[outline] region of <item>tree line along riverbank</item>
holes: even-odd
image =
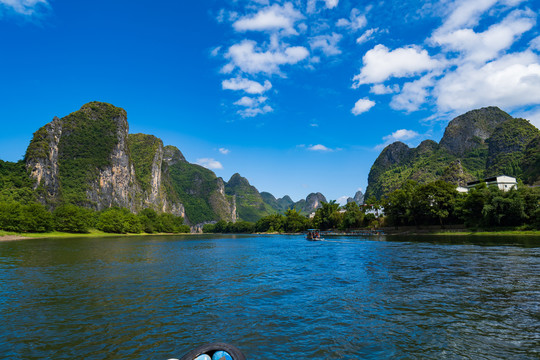
[[[309,228],[346,231],[357,229],[388,229],[387,233],[434,234],[470,234],[489,229],[489,233],[498,232],[502,233],[527,231],[536,234],[540,228],[540,189],[523,186],[504,192],[493,186],[479,185],[465,194],[458,193],[453,185],[442,181],[422,184],[407,180],[402,186],[379,201],[372,198],[367,200],[366,205],[360,206],[353,202],[341,206],[334,201],[326,202],[309,217],[294,209],[287,209],[284,214],[277,213],[260,218],[257,222],[231,222],[221,221],[196,227],[197,231],[208,233],[300,233]],[[0,203],[0,229],[10,235],[19,234],[48,234],[62,236],[66,234],[124,234],[189,233],[194,229],[184,223],[184,218],[147,209],[135,214],[124,208],[111,208],[99,212],[69,204],[58,207],[52,212],[40,203],[21,203],[13,201]],[[450,231],[450,227],[459,228],[458,232]]]

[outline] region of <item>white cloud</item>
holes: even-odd
[[[395,84],[391,86],[386,86],[382,84],[375,84],[370,88],[370,92],[374,94],[379,95],[389,94],[396,93],[400,91],[400,89],[399,85]]]
[[[210,55],[213,57],[217,57],[218,56],[220,52],[222,47],[220,46],[218,46],[214,48],[210,51]]]
[[[530,51],[507,55],[481,66],[476,66],[472,64],[465,64],[444,76],[436,85],[435,92],[439,109],[443,111],[463,111],[485,106],[496,105],[502,108],[510,109],[533,104],[540,104],[540,61],[539,56]]]
[[[259,105],[265,102],[268,99],[265,97],[252,98],[250,97],[244,96],[239,100],[234,103],[235,105],[247,107],[254,107]]]
[[[263,85],[258,82],[243,78],[233,78],[228,80],[224,80],[222,83],[222,88],[235,91],[242,90],[249,94],[261,94],[272,88],[272,84],[266,79]]]
[[[530,48],[533,50],[540,51],[540,36],[538,36],[530,42]]]
[[[266,97],[260,96],[256,98],[253,98],[245,96],[239,100],[234,103],[234,105],[244,107],[244,109],[238,110],[238,114],[239,114],[243,117],[254,117],[258,115],[265,114],[273,111],[272,107],[268,105],[264,105],[267,99]]]
[[[316,144],[318,145],[312,145],[307,148],[310,151],[329,152],[333,151],[333,150],[321,144]]]
[[[342,53],[338,46],[339,41],[342,39],[342,35],[336,33],[332,33],[332,35],[322,35],[316,36],[310,39],[309,43],[312,50],[320,49],[326,56],[338,55]]]
[[[230,150],[226,148],[220,148],[219,151],[221,154],[226,155],[230,153]]]
[[[336,25],[339,27],[344,27],[349,29],[353,31],[356,31],[366,26],[367,24],[367,20],[365,15],[360,13],[361,12],[357,9],[355,8],[351,11],[349,19],[346,19],[342,18],[337,21]]]
[[[377,28],[373,28],[366,30],[361,36],[356,39],[356,43],[359,44],[365,43],[366,42],[372,39],[374,34],[380,30]]]
[[[405,141],[410,140],[419,136],[420,135],[416,132],[412,130],[402,129],[400,129],[391,134],[384,137],[383,138],[386,142],[403,141]]]
[[[467,27],[472,27],[478,24],[479,21],[484,12],[488,10],[497,3],[497,0],[476,0],[472,1],[468,0],[457,0],[451,5],[455,7],[443,24],[437,31],[443,33],[448,33],[460,28]]]
[[[280,65],[293,65],[305,59],[309,56],[309,52],[305,47],[299,46],[293,46],[289,47],[283,43],[277,48],[271,49],[267,51],[263,51],[256,47],[256,41],[244,40],[241,43],[233,45],[229,48],[226,56],[231,62],[223,68],[223,72],[231,72],[236,66],[244,72],[253,74],[258,73],[264,73],[271,74],[280,73]]]
[[[305,17],[299,11],[295,10],[291,3],[287,3],[282,6],[275,4],[269,7],[264,8],[252,16],[243,17],[233,23],[233,28],[237,31],[273,31],[282,30],[286,33],[291,34],[296,34],[294,27],[295,22]]]
[[[40,7],[44,6],[48,7],[49,5],[48,0],[0,0],[0,4],[4,5],[6,7],[10,8],[16,12],[23,15],[34,15]]]
[[[212,158],[199,158],[201,159],[197,159],[196,164],[200,165],[208,169],[214,170],[217,169],[223,169],[223,167],[221,163]]]
[[[380,83],[392,77],[398,78],[415,76],[429,70],[431,70],[440,66],[439,61],[433,59],[428,55],[427,51],[414,46],[410,46],[396,49],[391,51],[383,45],[379,44],[365,54],[363,58],[363,67],[360,73],[354,76],[353,81],[353,88],[358,88],[361,84]]]
[[[324,0],[327,8],[331,9],[334,8],[338,5],[339,1],[340,0]]]
[[[350,198],[347,196],[342,196],[340,197],[335,201],[342,206],[345,206],[347,204],[347,200]]]
[[[410,112],[418,110],[422,104],[424,104],[430,95],[428,88],[434,87],[435,81],[433,78],[433,74],[429,74],[419,79],[411,82],[409,82],[404,84],[401,92],[393,97],[390,106],[397,110],[403,110]]]
[[[525,119],[530,120],[531,123],[539,129],[540,129],[540,106],[538,106],[530,110],[520,112],[515,115],[516,117],[520,117]]]
[[[350,111],[356,116],[368,111],[376,104],[375,102],[366,98],[362,98],[364,99],[359,99],[355,104],[354,108]]]
[[[315,12],[316,8],[316,3],[319,1],[324,2],[327,9],[332,9],[338,6],[339,0],[308,0],[307,3],[306,10],[309,14]]]
[[[481,33],[477,33],[472,29],[468,28],[460,29],[451,32],[445,33],[438,30],[434,36],[430,39],[433,43],[441,46],[447,51],[455,51],[459,52],[465,61],[483,62],[491,60],[498,56],[500,52],[511,47],[514,42],[524,33],[532,28],[536,24],[535,14],[529,10],[525,11],[517,10],[509,14],[502,22],[492,25],[485,31]]]

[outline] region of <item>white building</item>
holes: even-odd
[[[499,176],[487,178],[483,180],[479,180],[467,183],[467,191],[481,183],[485,182],[487,186],[494,185],[498,186],[499,189],[503,191],[508,191],[512,189],[512,188],[517,189],[517,183],[516,178],[504,175]],[[458,187],[458,191],[463,192],[460,191]]]

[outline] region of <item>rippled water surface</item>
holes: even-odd
[[[185,236],[88,239],[29,240],[0,243],[0,359],[165,359],[176,357],[205,342],[224,341],[237,345],[252,359],[540,359],[540,238],[528,238],[517,244],[511,239],[465,241],[459,237],[459,244],[413,241],[409,238],[380,241],[357,238],[334,238],[324,242],[309,242],[300,236],[242,236],[220,237]]]

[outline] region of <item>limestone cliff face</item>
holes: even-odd
[[[130,154],[135,170],[136,177],[141,189],[142,208],[152,208],[159,212],[171,213],[177,216],[185,216],[185,211],[183,204],[175,198],[168,196],[165,183],[167,178],[165,171],[166,164],[165,159],[165,150],[162,140],[152,135],[140,134],[129,134],[129,146]]]
[[[475,110],[473,110],[455,118],[448,124],[443,137],[440,142],[441,146],[446,148],[452,154],[457,155],[461,155],[484,144],[487,139],[492,135],[495,128],[500,124],[507,120],[512,119],[510,115],[496,107],[488,107]]]
[[[236,206],[236,198],[235,196],[228,198],[225,191],[225,184],[222,178],[216,178],[216,190],[210,194],[210,203],[213,209],[219,218],[227,221],[236,222],[238,218]]]
[[[224,189],[226,194],[234,199],[235,205],[237,209],[239,220],[255,222],[262,217],[270,214],[274,211],[269,204],[265,203],[261,195],[257,189],[249,183],[247,179],[236,173],[230,179],[225,185]]]
[[[306,212],[310,212],[314,211],[319,208],[322,207],[322,203],[327,201],[324,195],[319,192],[315,193],[312,193],[307,196],[306,201],[306,205],[304,209]]]
[[[126,112],[122,109],[106,103],[92,102],[61,119],[55,117],[52,122],[39,129],[35,134],[29,146],[25,157],[27,169],[34,180],[39,200],[53,208],[62,203],[71,203],[100,210],[115,206],[125,207],[133,212],[148,208],[183,216],[185,212],[182,203],[166,195],[162,167],[164,156],[164,148],[160,139],[150,135],[138,134],[130,135]]]
[[[97,169],[98,173],[97,179],[89,183],[89,188],[86,192],[88,200],[95,205],[96,210],[100,210],[115,206],[125,207],[135,213],[141,206],[137,203],[137,194],[141,191],[139,186],[136,181],[135,170],[129,156],[128,145],[128,125],[126,116],[119,116],[112,119],[117,123],[116,136],[117,142],[110,156],[110,163],[103,167]]]
[[[57,116],[52,121],[37,131],[34,135],[33,139],[26,152],[26,164],[31,176],[35,181],[34,189],[40,188],[39,196],[42,202],[46,202],[50,199],[54,199],[59,190],[58,165],[59,142],[62,134],[62,122]]]

